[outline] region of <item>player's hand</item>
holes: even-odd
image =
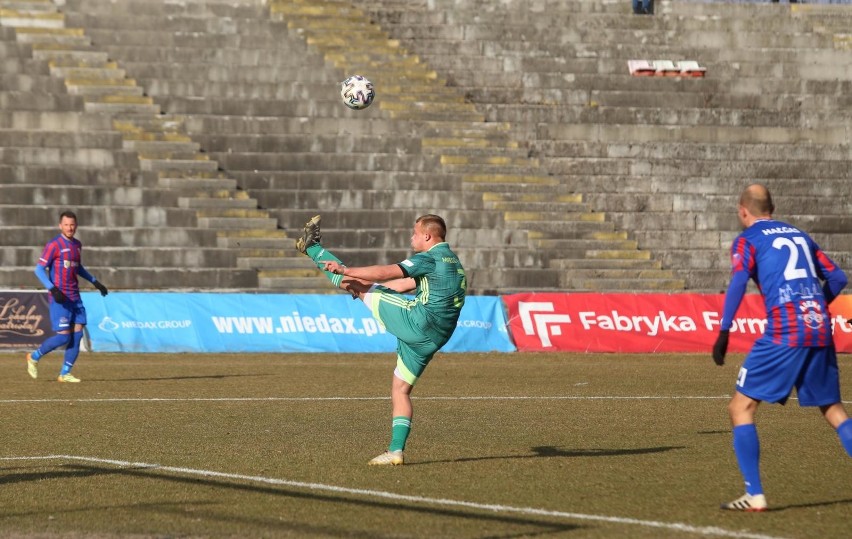
[[[49,290],[55,302],[60,303],[65,303],[69,301],[68,297],[58,288],[54,286],[54,287],[50,288]]]
[[[106,286],[101,283],[102,282],[96,281],[92,283],[94,287],[98,289],[102,297],[107,295],[109,292]]]
[[[352,284],[347,284],[344,288],[351,296],[353,300],[357,300],[359,297],[359,293]]]
[[[344,275],[345,266],[335,261],[324,261],[323,264],[323,270],[339,275]]]
[[[724,365],[724,359],[727,351],[729,338],[729,330],[721,330],[713,347],[712,356],[715,363],[719,366]]]

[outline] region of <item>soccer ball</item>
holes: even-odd
[[[349,108],[355,110],[361,110],[367,108],[372,102],[375,96],[373,85],[369,80],[360,75],[352,75],[341,83],[341,87],[340,94],[344,104]]]

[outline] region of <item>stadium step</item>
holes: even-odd
[[[157,171],[158,179],[158,184],[164,187],[181,191],[189,190],[193,191],[210,189],[225,190],[232,192],[237,186],[236,180],[225,177],[210,177],[202,173],[195,171],[189,171],[194,174],[187,174],[187,171],[165,170]]]
[[[686,286],[686,281],[681,279],[654,278],[654,274],[649,272],[629,270],[637,278],[613,278],[594,276],[586,278],[580,276],[568,278],[566,277],[560,278],[559,287],[580,291],[606,292],[609,291],[633,291],[637,290],[663,292],[682,292]]]
[[[545,289],[546,290],[566,290],[559,284],[559,271],[542,268],[495,268],[491,269],[481,268],[466,269],[468,293],[476,295],[493,295],[501,293],[505,290],[519,290],[528,291]]]
[[[237,266],[237,252],[232,249],[217,249],[210,246],[180,246],[166,247],[162,246],[130,249],[120,246],[101,247],[96,245],[85,245],[86,266],[90,265],[89,261],[99,266],[118,268],[122,270],[161,266],[170,267],[229,268]],[[4,266],[35,266],[43,247],[37,245],[26,247],[0,247],[0,262]]]
[[[158,267],[132,268],[117,268],[96,265],[93,257],[88,257],[86,267],[112,290],[161,290],[194,289],[202,282],[205,289],[238,290],[258,288],[257,271],[214,268],[184,267],[180,268]],[[32,265],[24,268],[0,268],[0,288],[19,288],[26,283],[31,283],[32,289],[41,287],[32,271]]]
[[[382,210],[386,208],[415,207],[419,204],[424,207],[475,210],[483,208],[482,197],[475,193],[460,193],[448,190],[434,190],[424,189],[419,191],[390,189],[366,189],[362,190],[342,189],[331,190],[323,188],[311,189],[279,189],[253,190],[252,194],[258,197],[259,204],[266,208],[281,208],[289,206],[294,209],[333,208],[339,210],[354,209],[363,209]]]
[[[550,258],[547,263],[549,268],[565,272],[573,272],[576,270],[598,270],[602,267],[600,261],[590,258],[559,258],[563,254],[557,251],[554,255],[554,258]],[[629,258],[623,258],[619,259],[608,259],[606,265],[606,269],[620,269],[632,271],[651,269],[662,270],[662,261],[658,260],[653,260]]]
[[[282,293],[301,294],[329,294],[336,293],[337,289],[316,269],[307,268],[303,270],[292,270],[292,274],[285,270],[261,270],[257,273],[258,277],[258,286],[263,289],[275,290]]]
[[[103,227],[91,226],[88,216],[79,213],[80,236],[85,238],[85,245],[90,246],[137,248],[176,247],[188,245],[217,247],[216,231],[192,227],[164,227],[160,225],[151,227],[139,226],[117,226]],[[4,226],[4,231],[15,235],[4,238],[3,246],[42,246],[57,234],[57,225],[47,226],[40,225],[18,225]],[[50,221],[56,221],[59,215],[52,215]],[[27,269],[32,273],[32,266]]]
[[[249,197],[245,191],[218,190],[220,191],[201,192],[196,195],[191,197],[187,196],[178,197],[177,203],[179,207],[199,209],[197,208],[213,208],[222,210],[229,209],[255,209],[259,206],[257,200]]]
[[[171,206],[180,200],[177,192],[168,189],[131,186],[99,185],[68,185],[15,183],[9,184],[0,182],[0,199],[5,204],[16,204],[24,206],[32,204],[39,205],[55,204],[66,207],[89,206]]]
[[[251,251],[246,256],[253,257],[257,256],[256,249],[267,249],[274,250],[282,248],[289,248],[295,240],[295,237],[291,239],[284,230],[269,228],[222,229],[217,231],[217,241],[219,246]]]

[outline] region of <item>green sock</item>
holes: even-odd
[[[411,429],[411,418],[404,416],[395,416],[392,421],[392,439],[389,447],[389,451],[400,451],[404,449],[408,437]]]
[[[318,268],[322,268],[322,262],[329,261],[333,261],[342,264],[342,262],[330,252],[317,243],[310,246],[306,249],[306,254],[317,264]],[[339,275],[323,270],[322,271],[335,287],[339,287],[340,283],[343,279],[343,275]]]

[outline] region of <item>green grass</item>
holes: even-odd
[[[849,536],[852,519],[852,463],[818,412],[791,401],[787,406],[763,405],[758,415],[764,485],[772,511],[760,515],[720,512],[718,504],[741,495],[742,484],[732,449],[726,407],[742,356],[735,355],[720,369],[706,356],[530,354],[438,355],[414,391],[415,418],[404,467],[372,468],[365,463],[387,446],[390,428],[389,390],[394,360],[391,355],[82,355],[75,370],[83,384],[55,383],[62,355],[52,354],[41,361],[38,381],[27,377],[22,355],[0,355],[0,457],[28,457],[20,460],[0,460],[0,537],[298,537],[601,538],[718,537],[756,537],[828,538]],[[842,385],[852,389],[852,365],[847,355],[841,358]],[[108,463],[104,459],[161,465],[145,468]],[[32,459],[52,454],[81,458]]]

